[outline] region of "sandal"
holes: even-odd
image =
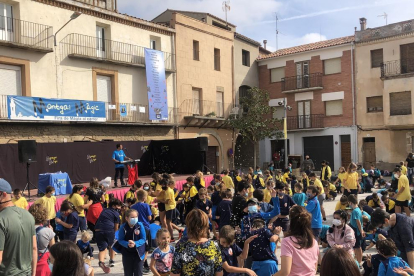
[[[106,274],[110,273],[110,268],[105,265],[105,263],[100,261],[99,264],[99,266],[104,272]]]

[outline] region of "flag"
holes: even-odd
[[[287,119],[285,116],[284,121],[284,139],[287,139]]]

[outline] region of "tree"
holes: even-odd
[[[275,110],[275,107],[269,107],[269,93],[265,90],[260,89],[255,86],[247,91],[247,96],[240,99],[241,108],[243,109],[243,115],[239,116],[230,116],[228,120],[228,124],[239,131],[243,138],[246,138],[252,142],[254,146],[254,166],[256,167],[257,162],[256,147],[258,142],[266,138],[279,138],[283,136],[283,131],[280,131],[279,127],[283,128],[283,121],[273,118],[273,114]]]

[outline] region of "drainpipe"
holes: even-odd
[[[174,120],[174,124],[175,132],[174,130],[175,135],[174,139],[179,139],[178,126],[177,128],[179,118],[178,114],[179,114],[178,106],[177,91],[177,69],[176,58],[175,39],[175,33],[173,33],[171,37],[172,49],[172,55],[171,59],[175,68],[175,73],[173,73],[173,93],[174,101],[173,103],[174,107],[174,111],[173,113],[175,117]]]
[[[352,93],[352,100],[353,104],[352,108],[353,116],[353,128],[355,140],[355,155],[356,161],[353,162],[358,163],[359,160],[358,155],[358,139],[357,132],[356,119],[355,100],[355,90],[354,71],[354,42],[352,42],[351,45],[351,73]]]

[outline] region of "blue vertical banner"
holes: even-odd
[[[168,105],[165,72],[164,53],[160,51],[145,48],[145,60],[146,68],[147,88],[149,108],[149,120],[158,120],[163,121],[168,120]]]
[[[127,106],[125,104],[121,104],[120,107],[120,113],[121,117],[126,117],[127,115]]]

